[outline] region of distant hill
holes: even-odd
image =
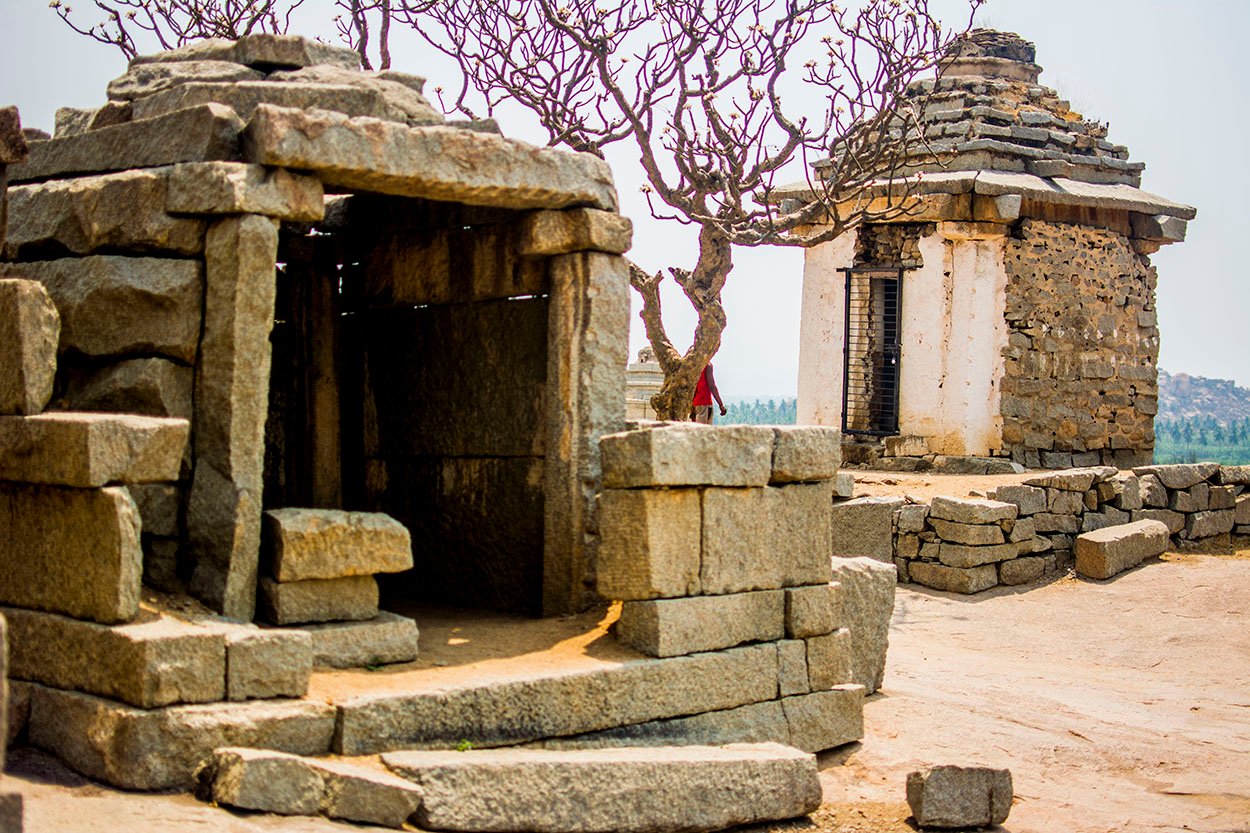
[[[1180,420],[1199,417],[1209,417],[1222,424],[1228,424],[1250,418],[1250,389],[1237,386],[1233,380],[1212,379],[1183,373],[1171,374],[1160,368],[1158,372],[1159,390],[1159,404],[1158,420]]]

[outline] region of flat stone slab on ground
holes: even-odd
[[[615,635],[620,642],[650,656],[669,657],[727,648],[748,642],[776,641],[785,634],[785,593],[778,589],[725,595],[625,602],[615,628]]]
[[[57,353],[60,330],[60,319],[57,309],[42,284],[37,281],[12,278],[0,280],[0,414],[36,414],[42,411],[51,397],[57,366]]]
[[[413,619],[381,610],[376,617],[367,620],[301,625],[298,629],[307,632],[311,638],[315,665],[339,668],[361,667],[408,662],[417,659],[419,634],[417,624]]]
[[[675,423],[604,436],[600,441],[605,487],[622,488],[688,486],[763,486],[770,482],[774,436],[772,429],[755,426],[735,426],[713,427],[684,423]]]
[[[285,815],[321,815],[358,823],[400,828],[413,816],[420,802],[420,789],[411,782],[390,773],[339,760],[308,758],[264,749],[222,748],[214,751],[212,758],[199,772],[198,797],[226,806]]]
[[[0,604],[48,611],[105,624],[128,622],[138,614],[142,569],[139,514],[125,488],[86,490],[0,482]]]
[[[51,412],[32,416],[0,416],[0,480],[84,488],[96,488],[111,484],[166,482],[177,481],[190,430],[188,420],[116,414],[70,412]]]
[[[192,789],[197,769],[218,747],[235,746],[266,748],[301,755],[328,754],[335,727],[335,707],[327,703],[307,701],[259,701],[172,706],[152,711],[137,709],[90,695],[27,684],[31,690],[30,742],[53,753],[81,774],[121,788],[137,790]]]
[[[593,155],[539,147],[494,135],[448,127],[409,128],[401,124],[322,111],[311,112],[262,104],[258,106],[243,138],[247,162],[312,172],[322,183],[378,193],[515,209],[589,207],[615,211],[618,201],[608,165]]]
[[[316,579],[333,579],[399,572],[413,568],[413,560],[410,534],[404,526],[386,514],[322,509],[285,508],[267,511],[264,516],[264,529],[270,575],[280,583]]]
[[[907,800],[916,821],[923,828],[960,828],[983,827],[1004,822],[1009,814],[1014,794],[1011,773],[1007,769],[949,766],[936,766],[909,773],[906,785]]]
[[[1077,536],[1075,548],[1076,570],[1082,575],[1097,579],[1106,579],[1137,565],[1148,558],[1160,555],[1166,551],[1170,540],[1167,526],[1160,521],[1147,519],[1119,526],[1109,527]]]
[[[792,818],[812,812],[820,805],[821,792],[814,756],[777,744],[737,744],[724,747],[657,747],[590,750],[477,750],[466,752],[397,752],[382,757],[387,766],[418,784],[424,796],[417,817],[421,826],[460,831],[529,831],[536,833],[594,833],[612,831],[712,831],[744,824]]]
[[[59,688],[90,693],[149,709],[179,703],[217,702],[225,697],[226,650],[223,636],[165,616],[146,616],[144,621],[112,627],[42,612],[8,608],[2,610],[9,623],[10,676]]]

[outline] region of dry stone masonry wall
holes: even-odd
[[[809,751],[847,742],[862,732],[858,716],[864,688],[854,684],[852,635],[842,614],[840,585],[833,583],[827,546],[833,482],[840,459],[840,432],[821,428],[708,427],[682,423],[652,423],[635,430],[602,438],[605,489],[599,498],[603,540],[598,571],[599,593],[623,604],[614,630],[619,641],[653,657],[677,657],[755,645],[775,652],[779,662],[777,697],[793,744]]]
[[[1123,472],[1107,466],[1061,470],[1028,478],[1021,485],[1002,485],[988,492],[988,499],[935,498],[927,504],[903,498],[861,498],[835,503],[832,526],[833,555],[848,558],[865,557],[896,565],[900,582],[913,582],[951,592],[976,593],[997,585],[1029,584],[1048,573],[1069,568],[1087,535],[1102,530],[1116,530],[1115,540],[1142,531],[1135,526],[1147,521],[1160,522],[1164,545],[1184,547],[1193,544],[1229,545],[1231,534],[1250,535],[1250,468],[1207,463],[1146,466]],[[1161,551],[1151,551],[1156,530],[1150,529],[1147,541],[1138,536],[1131,540],[1144,545],[1129,552],[1137,560],[1082,573],[1103,579]],[[1090,552],[1107,546],[1097,535],[1089,540]],[[1102,562],[1116,561],[1100,551]]]
[[[1159,338],[1155,300],[1156,272],[1145,256],[1137,253],[1129,239],[1116,231],[1029,219],[1022,221],[1016,234],[1008,238],[1004,259],[1007,275],[1005,317],[1010,327],[1002,387],[1003,446],[1017,462],[1029,467],[1064,468],[1073,465],[1105,464],[1125,468],[1150,462],[1154,445],[1153,421],[1158,399],[1156,372]]]

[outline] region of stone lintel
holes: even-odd
[[[396,123],[323,111],[310,112],[261,104],[246,129],[244,154],[247,161],[311,172],[324,183],[360,191],[517,209],[589,207],[615,211],[619,203],[608,165],[593,155],[539,147],[493,135],[447,127],[412,128]]]
[[[955,242],[990,240],[1003,237],[1009,232],[1010,228],[1008,224],[997,222],[948,222],[938,222],[938,234],[945,240]]]

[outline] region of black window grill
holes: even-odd
[[[860,267],[844,269],[846,288],[842,429],[845,434],[877,436],[898,434],[899,395],[901,364],[900,334],[902,302],[903,268]]]

